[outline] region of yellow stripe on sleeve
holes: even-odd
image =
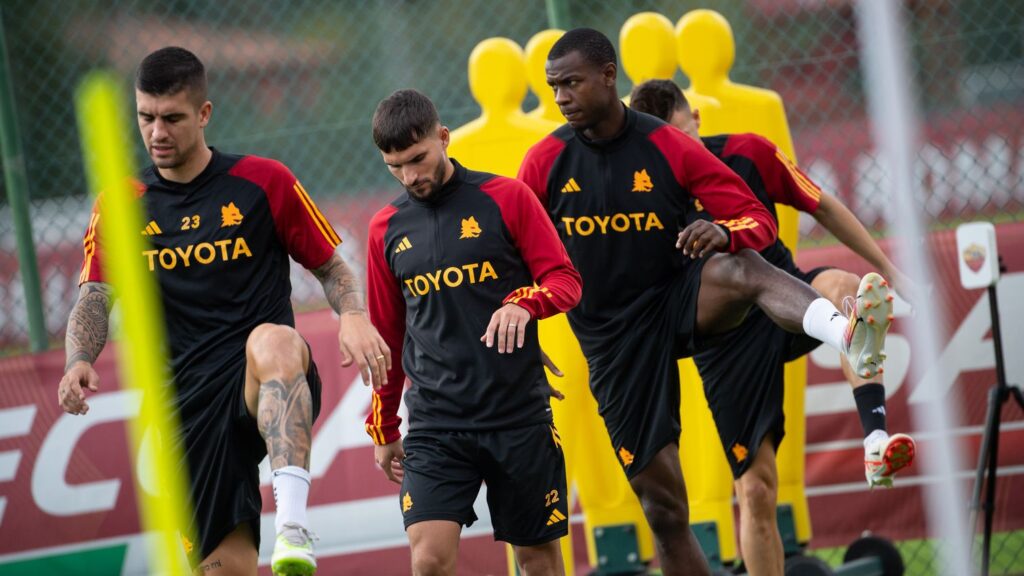
[[[777,158],[783,163],[798,186],[805,194],[816,201],[820,201],[822,191],[804,175],[800,171],[798,167],[787,157],[779,151],[776,151]]]
[[[330,223],[318,208],[316,204],[302,185],[297,179],[296,181],[296,185],[300,194],[304,196],[308,202],[309,207],[311,207],[315,216],[319,218],[320,222],[323,224],[334,240],[336,245],[341,243],[341,239],[336,233]]]
[[[91,216],[90,221],[83,244],[84,252],[84,264],[79,279],[79,285],[87,281],[92,264],[92,260],[95,253],[95,241],[96,227],[99,217],[99,212],[94,212]]]
[[[316,206],[298,181],[296,181],[293,187],[311,217],[325,238],[331,245],[335,247],[341,243],[341,240]]]

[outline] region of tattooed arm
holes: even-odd
[[[89,410],[85,399],[84,387],[95,392],[98,388],[99,377],[92,366],[105,345],[108,334],[108,324],[112,290],[108,284],[97,282],[87,282],[81,286],[78,300],[73,308],[69,318],[66,336],[66,359],[65,373],[58,387],[58,404],[67,412],[73,414],[84,414]]]
[[[389,348],[369,320],[359,282],[352,271],[336,253],[325,264],[312,271],[323,286],[326,297],[331,306],[340,316],[339,329],[339,344],[343,359],[342,366],[350,366],[354,361],[358,365],[365,384],[372,384],[376,390],[387,383],[387,372],[391,367],[391,356]]]

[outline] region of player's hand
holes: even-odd
[[[693,259],[702,258],[709,253],[727,250],[729,245],[729,235],[718,225],[705,220],[697,220],[689,225],[678,234],[676,248],[682,250],[683,254],[689,256]]]
[[[540,353],[542,365],[550,371],[554,376],[563,378],[564,374],[544,351],[543,349],[540,349]]]
[[[485,332],[481,339],[489,349],[493,346],[496,339],[499,353],[511,353],[517,348],[522,348],[525,344],[525,337],[526,325],[531,319],[530,313],[525,309],[515,304],[509,303],[498,309],[492,316]]]
[[[559,369],[545,352],[541,348],[540,353],[541,359],[543,366],[549,370],[553,375],[560,378],[564,376],[563,372]],[[549,396],[561,401],[565,398],[563,393],[548,382],[549,392]]]
[[[81,360],[74,363],[63,376],[58,387],[58,404],[65,412],[76,415],[85,415],[89,409],[86,399],[85,388],[95,393],[98,389],[99,377],[90,363]]]
[[[339,346],[343,358],[342,366],[346,367],[355,362],[358,366],[365,385],[372,385],[376,391],[387,384],[387,371],[392,368],[391,351],[364,312],[347,312],[340,315],[339,324]]]
[[[388,444],[382,445],[376,445],[374,449],[374,455],[376,464],[384,473],[389,480],[396,483],[401,484],[404,476],[404,470],[402,465],[405,455],[401,440],[400,439]]]

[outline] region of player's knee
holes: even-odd
[[[824,297],[831,301],[838,308],[842,311],[842,302],[845,297],[855,297],[859,286],[860,279],[855,275],[845,271],[833,269],[821,273],[813,280],[811,285]]]
[[[290,373],[301,369],[303,362],[305,342],[296,330],[289,326],[274,324],[260,324],[250,334],[246,343],[247,358],[257,372],[264,372],[274,370],[280,370]]]
[[[773,476],[752,469],[747,471],[737,482],[737,496],[740,506],[745,509],[755,518],[765,518],[774,517],[777,498],[777,482]]]
[[[559,567],[561,562],[560,551],[557,540],[543,545],[527,547],[516,547],[516,557],[520,572],[524,576],[545,576],[563,573]]]
[[[415,576],[446,576],[455,572],[455,556],[434,548],[418,547],[412,550],[412,571]]]
[[[667,535],[682,533],[689,528],[689,510],[685,499],[675,498],[667,491],[655,489],[647,491],[638,495],[646,518],[651,529],[655,536],[661,538]]]
[[[734,254],[734,259],[736,271],[743,283],[749,283],[754,279],[762,276],[765,270],[772,270],[775,268],[770,264],[757,252],[752,249],[744,248]]]
[[[750,249],[743,249],[733,254],[724,254],[717,256],[706,264],[706,273],[710,273],[713,283],[742,295],[751,296],[756,293],[756,289],[759,279],[763,277],[765,267],[769,266],[758,253]]]

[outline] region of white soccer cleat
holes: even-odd
[[[877,486],[892,487],[895,473],[913,463],[916,451],[916,445],[913,439],[905,434],[895,434],[895,435],[881,439],[867,450],[865,456],[865,472],[867,483],[871,489]]]
[[[271,561],[272,572],[276,576],[312,576],[316,571],[317,566],[314,554],[313,542],[319,539],[314,533],[299,524],[289,522],[284,524],[281,532],[277,534]]]
[[[844,338],[844,351],[855,373],[861,378],[869,379],[884,372],[883,365],[886,356],[883,350],[886,334],[893,320],[892,304],[894,297],[890,292],[888,282],[878,274],[873,272],[864,276],[861,280],[855,300],[848,298],[843,303],[849,318]]]

